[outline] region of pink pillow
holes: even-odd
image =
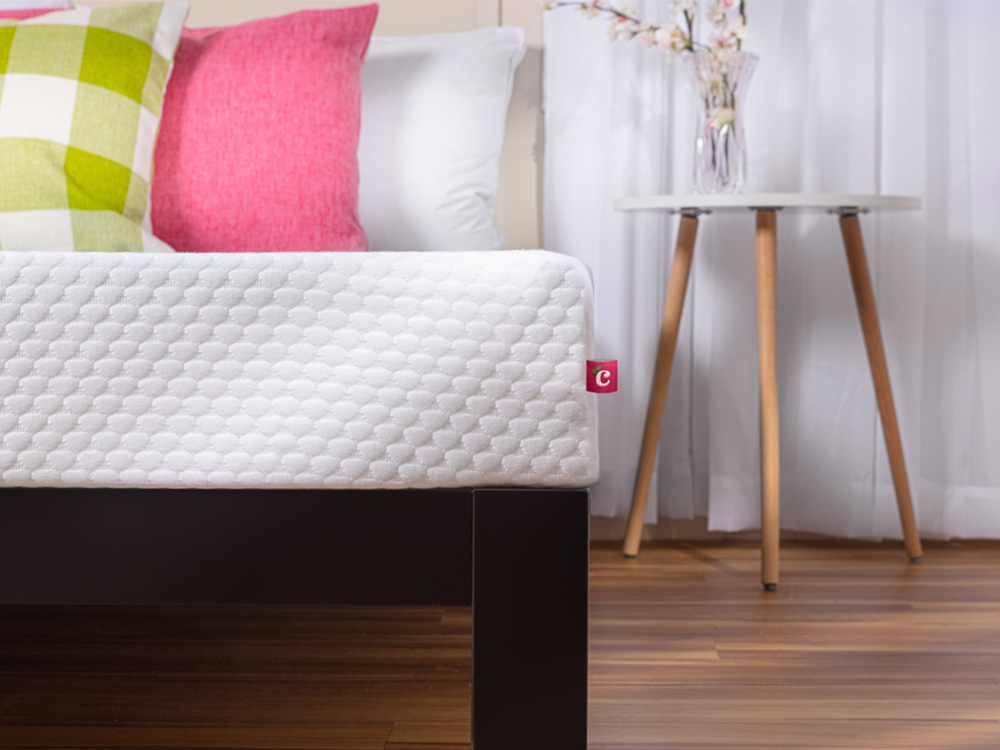
[[[41,8],[0,10],[0,19],[23,20],[58,11],[64,10],[67,8],[56,7],[51,8]]]
[[[153,232],[179,252],[293,251],[365,251],[368,245],[358,217],[358,161],[361,69],[377,14],[377,4],[331,10],[305,11],[230,27],[185,30],[176,55],[164,105],[151,190],[151,217]]]

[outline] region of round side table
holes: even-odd
[[[626,211],[659,210],[682,214],[669,280],[635,487],[624,545],[624,555],[634,558],[638,553],[650,482],[700,215],[726,210],[750,210],[756,213],[756,246],[761,425],[762,496],[761,500],[762,566],[761,580],[766,590],[775,590],[779,576],[779,494],[780,480],[778,414],[775,347],[776,230],[778,210],[822,210],[838,216],[884,432],[906,549],[911,562],[919,562],[922,550],[915,519],[876,306],[858,216],[873,210],[920,210],[920,198],[897,196],[790,193],[758,193],[754,194],[655,195],[624,198],[615,201],[614,209]]]

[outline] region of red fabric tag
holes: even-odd
[[[595,361],[587,360],[587,391],[597,393],[607,393],[616,392],[618,388],[617,360],[603,361]]]

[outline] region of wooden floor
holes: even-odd
[[[594,551],[591,589],[591,747],[604,749],[701,748],[939,748],[943,750],[1000,748],[1000,544],[928,544],[921,565],[908,565],[901,544],[848,545],[816,543],[782,545],[781,582],[776,592],[764,592],[759,583],[759,552],[752,546],[678,546],[644,550],[635,561],[623,561],[614,550]]]
[[[604,750],[670,748],[936,748],[952,750],[1000,748],[1000,543],[927,544],[922,566],[907,565],[901,546],[808,542],[782,546],[782,583],[774,594],[759,588],[759,553],[753,544],[646,546],[637,560],[624,560],[617,548],[597,548],[592,553],[591,616],[590,747]],[[0,613],[0,748],[296,748],[425,750],[469,747],[469,610],[465,609],[201,608],[1,608]]]

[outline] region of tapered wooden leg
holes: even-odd
[[[776,368],[775,299],[776,285],[776,213],[772,210],[758,210],[756,230],[758,329],[761,421],[761,475],[762,582],[766,590],[776,589],[779,573],[779,489],[780,483],[778,410]]]
[[[866,346],[890,464],[904,537],[905,548],[912,562],[918,562],[922,554],[922,548],[916,523],[906,471],[900,436],[872,285],[858,218],[855,213],[842,213],[840,223],[853,287]]]
[[[664,308],[652,386],[648,405],[639,464],[624,545],[625,557],[633,557],[638,554],[649,489],[665,403],[692,258],[698,223],[697,213],[682,215],[668,286]]]

